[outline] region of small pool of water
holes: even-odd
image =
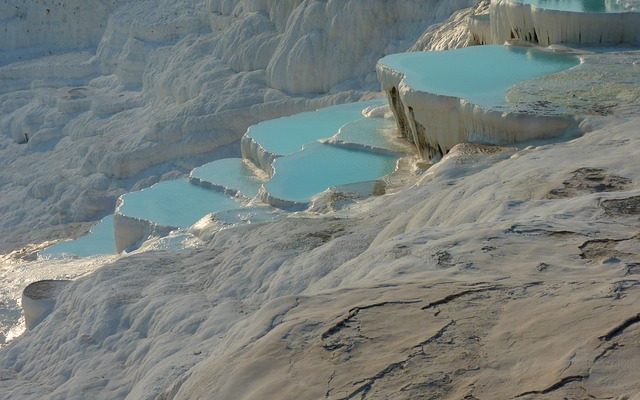
[[[370,101],[344,104],[320,109],[316,111],[300,113],[290,116],[262,122],[252,126],[247,130],[247,135],[261,145],[268,152],[278,155],[287,155],[301,150],[303,145],[325,138],[329,138],[338,132],[339,128],[346,124],[362,117],[362,110],[368,107],[383,105],[387,101],[383,99]]]
[[[401,152],[405,149],[393,141],[397,134],[397,126],[394,120],[383,118],[363,118],[343,126],[335,136],[330,139],[332,143],[361,146],[365,148],[384,150],[391,152]]]
[[[268,193],[275,198],[301,203],[307,203],[315,195],[331,187],[353,183],[375,180],[394,171],[396,165],[397,157],[356,150],[347,149],[337,146],[318,143],[312,143],[305,146],[304,150],[291,155],[276,159],[274,164],[275,174],[271,180],[265,185]]]
[[[208,189],[192,184],[186,179],[173,180],[161,182],[149,188],[126,194],[122,197],[122,203],[118,210],[120,214],[134,218],[146,220],[162,226],[186,228],[192,225],[208,213],[237,208],[241,205],[228,196],[220,192]]]
[[[240,192],[244,197],[253,198],[257,195],[259,189],[263,182],[247,165],[243,159],[237,158],[226,158],[209,163],[194,169],[191,173],[191,177],[213,185]]]
[[[73,240],[62,242],[47,248],[40,252],[40,255],[46,257],[58,257],[69,256],[86,257],[102,255],[116,254],[114,234],[113,214],[104,218],[97,224],[91,228],[90,232],[86,235]]]
[[[535,49],[495,45],[477,46],[454,50],[434,52],[418,52],[394,54],[381,59],[379,63],[404,74],[406,83],[416,90],[442,95],[462,98],[479,105],[487,107],[506,106],[506,91],[515,84],[568,69],[579,64],[579,59],[575,56],[551,53]]]
[[[573,12],[610,13],[630,12],[630,2],[622,0],[514,0],[516,3],[529,4],[539,8]]]

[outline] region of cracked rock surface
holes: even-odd
[[[640,120],[612,121],[603,127],[569,142],[505,152],[474,151],[469,144],[453,149],[442,161],[425,172],[416,185],[326,215],[297,214],[276,222],[199,233],[204,245],[189,252],[148,251],[108,260],[94,273],[70,283],[58,294],[55,311],[35,328],[0,351],[0,398],[93,399],[137,398],[196,399],[546,399],[634,398],[640,389],[637,372],[640,361],[640,230],[636,208],[640,170],[635,153],[640,145]],[[626,177],[625,185],[606,191],[576,189],[571,196],[549,198],[548,193],[578,175],[576,171],[606,171],[607,176]]]

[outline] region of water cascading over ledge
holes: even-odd
[[[514,110],[506,101],[506,91],[515,84],[571,68],[579,64],[581,60],[574,56],[535,49],[506,46],[480,46],[441,52],[404,53],[388,56],[379,61],[377,68],[379,78],[397,122],[401,134],[415,145],[423,159],[436,160],[443,156],[456,144],[465,142],[501,145],[512,145],[516,143],[550,138],[577,129],[578,123],[574,116],[553,109],[542,112],[530,112]]]

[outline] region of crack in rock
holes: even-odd
[[[490,286],[482,288],[475,289],[471,289],[465,290],[460,292],[445,296],[444,298],[434,301],[428,304],[421,308],[423,310],[434,308],[441,305],[446,304],[461,297],[471,294],[476,293],[499,290],[504,289],[500,286]]]
[[[376,382],[398,369],[403,369],[408,362],[417,356],[425,352],[421,349],[420,351],[409,354],[404,360],[392,363],[388,365],[372,377],[364,379],[354,383],[355,384],[361,384],[357,388],[345,397],[338,399],[341,400],[350,400],[359,395],[361,400],[365,399],[368,393]],[[423,346],[441,338],[448,328],[455,325],[455,321],[452,320],[440,329],[433,335],[415,346],[414,348]]]
[[[346,327],[349,322],[358,315],[361,311],[373,308],[382,307],[388,305],[399,305],[414,304],[422,302],[422,300],[416,300],[394,301],[389,301],[371,304],[369,305],[355,307],[349,310],[347,316],[340,320],[324,332],[320,337],[324,340],[337,333],[341,330]]]
[[[623,256],[629,254],[616,250],[616,247],[619,243],[634,240],[640,239],[640,235],[635,235],[631,237],[619,239],[611,239],[609,238],[588,240],[578,247],[581,252],[579,256],[583,259],[587,259],[594,260],[600,258]]]
[[[606,214],[613,216],[620,215],[636,215],[640,214],[640,196],[627,197],[629,198],[617,199],[605,200],[601,202],[601,206],[604,210]]]
[[[640,313],[627,319],[620,324],[616,326],[604,335],[598,338],[602,341],[609,341],[615,337],[620,336],[626,329],[635,324],[640,323]]]
[[[613,344],[604,349],[601,353],[596,356],[593,361],[594,364],[606,356],[609,352],[613,351],[622,346],[617,343],[613,343]]]
[[[524,397],[524,396],[536,394],[547,394],[562,388],[567,385],[574,382],[581,382],[590,376],[587,374],[583,375],[578,375],[568,376],[563,378],[559,381],[544,389],[524,392],[514,397],[517,398]]]
[[[551,199],[566,198],[574,197],[582,193],[592,193],[621,191],[628,187],[633,181],[628,178],[620,176],[608,174],[606,170],[598,168],[583,167],[572,172],[570,177],[562,182],[562,187],[553,189],[548,193],[547,198]]]

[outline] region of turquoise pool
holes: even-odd
[[[578,12],[609,13],[616,13],[628,11],[622,2],[614,0],[515,0],[516,3],[529,4],[539,8],[565,11]]]
[[[579,64],[579,59],[574,56],[550,53],[532,48],[525,48],[497,45],[477,46],[454,50],[434,52],[418,52],[394,54],[381,59],[378,63],[405,74],[405,80],[408,85],[416,90],[442,95],[463,98],[473,103],[487,107],[497,107],[506,105],[505,93],[509,88],[518,83],[571,68]]]
[[[240,192],[244,196],[248,198],[254,198],[257,194],[263,182],[256,176],[243,159],[237,158],[226,158],[209,163],[194,169],[191,173],[191,177],[195,178],[207,183]]]
[[[356,150],[347,149],[337,146],[318,143],[312,143],[305,146],[303,151],[277,159],[274,164],[275,174],[271,180],[266,185],[267,192],[272,196],[278,199],[301,203],[307,203],[315,195],[331,187],[348,184],[375,180],[392,172],[395,168],[397,157]]]
[[[259,123],[250,127],[246,135],[258,143],[268,152],[278,155],[287,155],[301,150],[302,146],[308,143],[333,136],[344,125],[362,117],[362,110],[368,107],[382,105],[387,102],[383,99],[364,102],[351,103],[333,106],[310,112],[306,112]]]
[[[47,257],[58,257],[67,256],[88,257],[92,256],[116,254],[114,234],[113,214],[104,218],[90,230],[88,234],[77,239],[59,243],[43,250],[40,255]]]
[[[174,180],[161,182],[149,188],[126,194],[122,197],[122,203],[118,210],[120,214],[134,218],[150,221],[158,225],[171,227],[186,228],[192,225],[208,213],[238,208],[240,204],[223,193],[191,184],[187,179]]]

